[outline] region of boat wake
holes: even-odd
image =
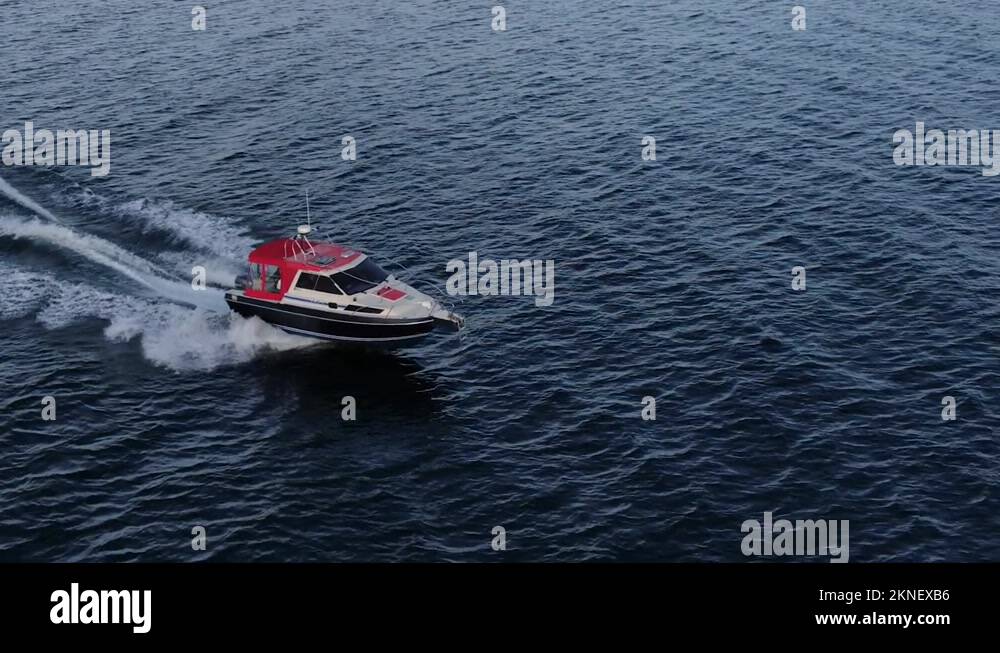
[[[135,293],[131,284],[113,284],[112,290],[81,282],[79,273],[70,282],[58,275],[59,270],[34,270],[9,262],[0,263],[0,278],[5,279],[4,300],[0,305],[0,320],[23,319],[32,316],[47,329],[58,329],[90,318],[107,321],[103,334],[110,341],[122,342],[139,339],[144,357],[158,365],[178,371],[205,370],[245,362],[265,352],[315,345],[313,340],[289,335],[255,318],[247,319],[228,313],[222,289],[210,287],[196,291],[189,281],[192,264],[203,264],[209,270],[208,283],[229,286],[236,264],[221,250],[207,258],[203,253],[172,251],[158,257],[161,266],[106,239],[71,228],[46,209],[0,179],[0,193],[17,204],[32,211],[37,217],[0,213],[0,239],[26,240],[76,254],[141,285],[145,292]],[[204,214],[195,214],[203,217],[196,233],[187,234],[175,224],[179,238],[216,240],[221,234],[212,235]],[[222,228],[229,237],[233,236],[231,223]],[[158,219],[169,220],[166,214],[154,212]]]
[[[98,212],[133,227],[139,227],[143,233],[163,236],[168,243],[180,247],[182,251],[161,251],[156,256],[156,260],[168,268],[174,275],[187,279],[191,278],[193,265],[203,266],[207,271],[209,284],[224,288],[232,287],[238,274],[243,272],[246,252],[254,247],[255,241],[241,224],[232,219],[189,209],[170,201],[156,201],[145,198],[120,202],[96,193],[87,188],[76,186],[57,195],[57,201],[71,208],[84,208]]]
[[[11,201],[52,222],[61,223],[59,219],[46,209],[38,204],[33,200],[23,194],[0,177],[0,192]]]
[[[247,252],[256,244],[242,226],[229,219],[188,209],[170,201],[157,202],[146,199],[140,199],[110,206],[110,211],[123,220],[142,223],[150,230],[157,230],[169,235],[173,241],[194,249],[233,261],[244,261]],[[104,199],[91,193],[91,201],[107,203]]]
[[[81,283],[65,283],[45,274],[0,263],[0,274],[6,281],[5,300],[0,306],[0,320],[23,319],[33,314],[40,324],[50,330],[63,328],[87,319],[99,319],[108,322],[102,333],[111,342],[124,342],[139,339],[144,357],[152,363],[177,371],[207,370],[248,361],[263,353],[309,346],[314,341],[286,334],[257,319],[245,319],[233,314],[222,314],[202,309],[190,309],[177,304],[101,290]]]
[[[67,227],[12,215],[0,215],[0,235],[20,239],[28,239],[71,251],[121,274],[145,286],[167,299],[182,303],[193,303],[197,299],[190,287],[173,278],[166,270],[101,238],[84,234]]]

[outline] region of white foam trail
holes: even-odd
[[[225,306],[221,299],[221,293],[213,290],[196,291],[188,284],[170,279],[171,275],[161,268],[101,238],[77,232],[67,227],[44,223],[36,219],[24,220],[15,216],[0,216],[0,234],[18,238],[27,238],[49,243],[75,252],[91,260],[114,270],[144,285],[165,298],[202,307],[210,310],[225,311]]]
[[[0,275],[4,279],[3,299],[0,303],[0,320],[19,319],[35,311],[43,302],[46,295],[50,289],[50,280],[39,277],[39,275],[5,265],[0,261]]]
[[[180,206],[171,201],[159,202],[143,199],[117,204],[87,188],[79,187],[79,200],[83,205],[96,207],[100,210],[120,218],[140,221],[148,228],[165,232],[189,245],[223,259],[243,263],[248,252],[254,248],[256,242],[242,225],[231,219],[197,211]],[[0,192],[9,199],[45,219],[63,225],[61,220],[45,208],[0,178]],[[164,274],[164,270],[156,270],[156,274]],[[182,275],[187,278],[189,271]]]
[[[225,317],[201,311],[186,310],[177,306],[171,306],[171,311],[160,325],[151,325],[130,315],[125,318],[112,318],[104,333],[110,340],[127,340],[141,335],[143,355],[150,361],[174,370],[209,370],[224,366],[242,363],[268,352],[283,351],[315,345],[317,341],[288,334],[256,318],[245,319],[233,313]]]
[[[235,286],[235,277],[244,272],[244,268],[237,265],[229,259],[210,255],[187,252],[165,252],[158,255],[157,259],[176,272],[179,277],[193,277],[192,269],[196,266],[200,266],[206,269],[207,280],[208,284],[224,288],[231,288]]]
[[[53,214],[16,189],[0,177],[0,192],[9,199],[29,210],[51,221],[61,224],[61,221]]]
[[[193,210],[179,205],[170,200],[156,201],[145,198],[117,204],[108,198],[93,192],[88,188],[80,188],[77,200],[84,205],[95,207],[103,213],[131,223],[138,223],[146,231],[155,230],[167,234],[172,240],[181,242],[188,247],[229,260],[243,262],[248,252],[253,249],[256,242],[247,232],[245,227],[233,219]]]
[[[194,290],[188,282],[177,280],[165,269],[102,238],[79,232],[65,225],[56,216],[0,178],[0,194],[50,222],[13,215],[0,215],[0,236],[31,239],[60,247],[114,270],[178,304],[100,290],[83,283],[65,281],[0,263],[0,277],[3,281],[0,319],[18,319],[37,312],[36,319],[48,329],[61,328],[85,318],[99,318],[109,322],[103,333],[111,341],[141,340],[143,354],[150,362],[175,370],[207,370],[248,361],[264,352],[314,346],[318,341],[288,334],[256,318],[246,319],[229,312],[219,289]],[[143,201],[126,203],[111,210],[114,215],[143,218],[151,227],[173,234],[210,255],[201,257],[191,253],[164,253],[160,257],[183,278],[188,278],[194,265],[204,265],[209,272],[209,282],[230,287],[239,268],[234,261],[242,261],[254,243],[237,224],[169,204],[153,204]],[[104,204],[106,200],[87,191],[83,202]]]
[[[248,361],[261,354],[315,345],[316,341],[287,334],[255,318],[245,319],[235,314],[224,315],[100,290],[81,283],[68,283],[40,274],[0,263],[0,275],[4,280],[4,302],[0,304],[0,319],[22,318],[38,310],[36,320],[48,329],[63,328],[82,319],[97,318],[109,322],[103,333],[109,341],[125,342],[139,337],[144,357],[153,363],[176,371],[207,370]]]
[[[253,243],[240,227],[226,220],[175,206],[170,202],[158,204],[142,200],[110,208],[107,199],[85,188],[81,191],[83,204],[96,205],[119,216],[139,217],[150,226],[169,232],[195,245],[205,245],[202,249],[215,255],[212,260],[202,261],[194,257],[184,257],[182,261],[195,260],[191,265],[180,267],[181,254],[167,253],[160,256],[170,261],[175,274],[106,240],[77,232],[66,226],[52,213],[0,178],[0,190],[6,197],[59,226],[35,221],[26,222],[13,216],[0,217],[0,234],[41,240],[75,251],[140,283],[168,298],[217,310],[226,309],[219,296],[205,306],[202,297],[192,296],[193,290],[177,282],[175,277],[190,278],[192,266],[199,264],[207,268],[209,284],[231,288],[241,270],[233,261],[240,260],[252,249]]]
[[[248,252],[253,249],[255,242],[241,225],[229,219],[181,207],[170,201],[158,202],[143,199],[129,202],[117,206],[112,210],[120,216],[141,220],[151,227],[166,232],[198,249],[218,256],[236,261],[244,261]]]

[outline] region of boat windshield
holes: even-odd
[[[370,259],[366,259],[356,266],[345,271],[336,273],[330,276],[347,295],[364,292],[382,283],[389,275]]]

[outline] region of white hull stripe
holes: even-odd
[[[326,340],[356,341],[359,342],[382,342],[408,340],[425,337],[428,333],[417,334],[408,336],[404,336],[383,338],[357,338],[334,336],[314,332],[275,324],[276,327],[288,332]]]

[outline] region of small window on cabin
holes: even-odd
[[[251,263],[248,270],[249,288],[256,291],[263,291],[263,276],[262,265]]]
[[[276,266],[267,266],[266,289],[267,292],[276,294],[281,292],[281,279],[280,268]]]
[[[343,294],[329,276],[318,276],[315,291],[338,295],[342,295]]]
[[[296,284],[296,288],[307,290],[314,290],[319,276],[304,272],[300,274]]]

